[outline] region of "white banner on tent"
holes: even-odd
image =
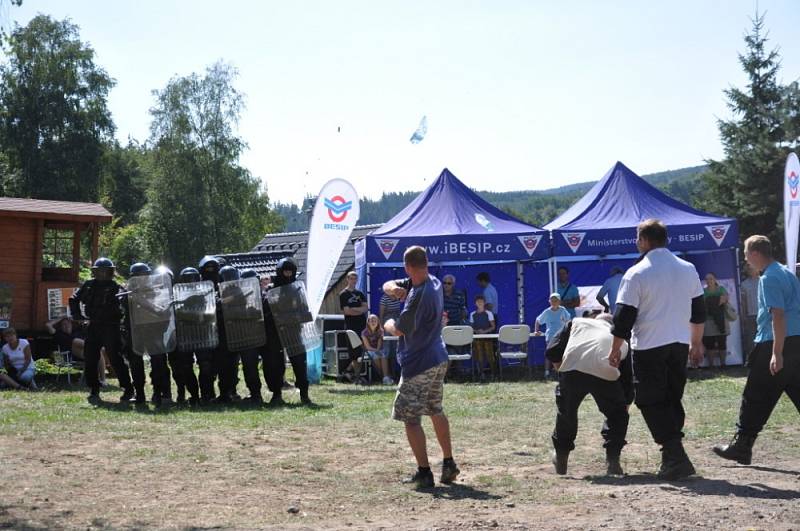
[[[798,232],[800,229],[800,163],[795,153],[790,153],[787,158],[785,169],[784,190],[784,210],[785,244],[787,256],[786,261],[786,265],[794,273],[797,259],[798,237]]]
[[[341,254],[360,215],[359,199],[355,190],[348,181],[341,179],[333,179],[323,186],[315,204],[309,232],[306,280],[309,306],[312,316],[316,319],[326,293],[328,284]]]

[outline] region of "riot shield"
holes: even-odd
[[[309,308],[304,284],[300,281],[296,281],[290,284],[272,288],[267,291],[267,299],[282,344],[288,356],[306,355],[307,351],[312,350],[321,344],[320,334],[313,322],[312,315]]]
[[[132,348],[133,352],[139,355],[148,355],[161,354],[173,351],[176,345],[174,311],[173,313],[171,280],[167,273],[131,277],[128,282],[128,303],[130,315]]]
[[[211,350],[216,348],[219,343],[216,313],[216,302],[214,284],[210,281],[201,281],[203,282],[180,283],[173,286],[173,290],[177,330],[177,339],[178,347],[181,352],[193,352],[199,350]]]
[[[253,277],[219,283],[220,298],[224,323],[227,346],[231,353],[256,348],[264,345],[266,341],[260,284],[258,278]]]

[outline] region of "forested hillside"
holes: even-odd
[[[495,206],[527,222],[540,226],[549,222],[570,206],[593,186],[596,182],[582,182],[545,190],[500,192],[478,191],[479,195]],[[676,199],[689,204],[695,204],[697,193],[702,185],[701,176],[707,166],[696,166],[644,175],[644,179]],[[420,192],[385,193],[378,199],[362,199],[359,225],[383,223],[395,215],[412,201]],[[302,206],[277,203],[274,207],[275,211],[286,220],[286,230],[291,232],[307,230],[309,219],[308,213],[313,205],[312,199],[307,198]]]

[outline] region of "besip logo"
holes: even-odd
[[[524,235],[522,236],[517,236],[520,242],[530,257],[532,256],[538,246],[541,239],[541,235]]]
[[[376,239],[376,243],[387,261],[398,244],[399,239]]]
[[[567,233],[562,233],[563,236],[566,242],[574,254],[580,247],[584,239],[586,232],[569,232]]]
[[[731,225],[729,224],[722,225],[714,225],[706,226],[707,230],[714,240],[718,247],[721,245],[727,234]]]
[[[792,199],[796,199],[798,194],[798,185],[800,185],[800,178],[795,171],[791,171],[787,177],[787,181],[789,188],[790,195]]]
[[[338,223],[344,221],[352,207],[352,201],[347,201],[341,196],[337,195],[329,199],[327,198],[324,199],[324,205],[327,209],[328,216],[333,222]]]

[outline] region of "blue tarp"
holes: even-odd
[[[602,179],[573,206],[543,228],[552,231],[554,256],[606,255],[636,253],[636,225],[645,219],[658,218],[667,225],[670,238],[668,249],[679,252],[731,248],[737,247],[739,237],[737,220],[713,215],[692,208],[671,198],[646,182],[623,164],[618,161]]]
[[[438,178],[408,206],[374,232],[366,237],[366,261],[370,263],[400,263],[405,249],[413,244],[426,247],[430,261],[435,263],[477,261],[513,261],[543,259],[549,255],[549,245],[546,231],[522,222],[491,205],[457,179],[448,169],[444,169]]]

